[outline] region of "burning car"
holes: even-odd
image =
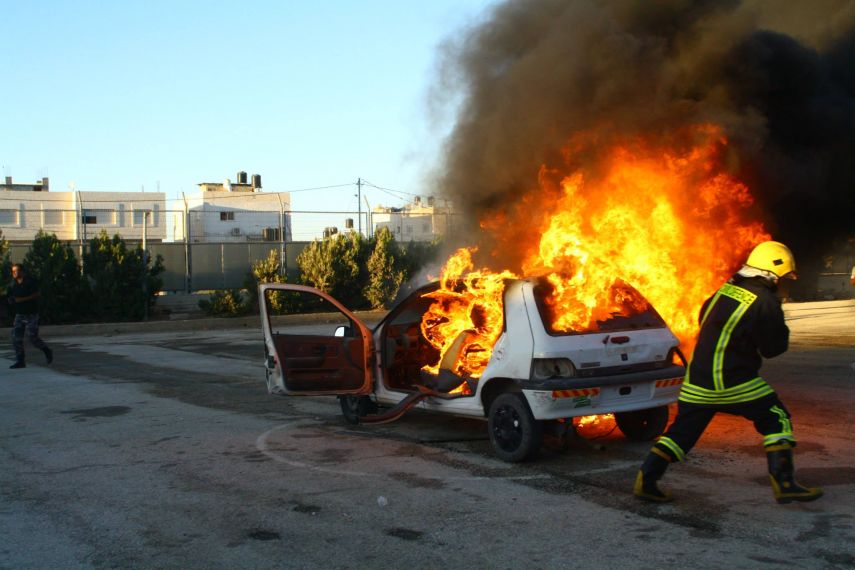
[[[686,366],[678,340],[652,306],[629,285],[618,281],[611,294],[619,296],[622,309],[611,311],[584,329],[557,328],[556,308],[550,304],[552,288],[544,279],[521,279],[498,275],[490,290],[497,303],[472,302],[470,289],[460,282],[435,281],[412,292],[371,329],[333,297],[308,286],[284,284],[260,284],[262,326],[265,339],[268,392],[285,395],[339,395],[343,415],[350,423],[392,422],[414,406],[433,412],[487,419],[490,440],[497,456],[508,462],[524,461],[540,449],[546,422],[613,413],[619,430],[633,440],[650,440],[663,432],[668,420],[668,404],[676,401]],[[301,307],[313,302],[324,318],[310,334],[291,334],[286,317],[274,317],[271,307],[286,295],[301,296]],[[455,320],[447,315],[455,305],[462,305],[467,316],[463,325],[444,331]]]

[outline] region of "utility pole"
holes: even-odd
[[[362,201],[361,190],[361,177],[357,179],[358,195],[358,230],[360,234],[362,234],[361,201]]]

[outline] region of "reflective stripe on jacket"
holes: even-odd
[[[728,404],[752,401],[775,391],[759,376],[762,357],[770,358],[785,352],[788,347],[789,331],[773,284],[760,277],[747,278],[736,275],[716,292],[704,305],[701,311],[701,327],[697,343],[681,391],[679,400],[699,404]]]

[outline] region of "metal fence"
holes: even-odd
[[[162,255],[164,265],[163,290],[191,292],[241,287],[254,262],[267,258],[271,250],[277,251],[283,263],[283,271],[292,282],[298,277],[297,255],[313,240],[348,231],[356,231],[368,236],[380,227],[387,226],[399,242],[426,241],[456,233],[461,227],[459,215],[446,211],[437,213],[318,211],[250,211],[219,207],[204,210],[112,209],[85,209],[81,211],[43,208],[0,211],[0,230],[10,243],[11,260],[15,262],[23,260],[36,234],[43,231],[70,245],[81,260],[89,241],[104,231],[109,236],[120,235],[129,247],[144,246],[153,256]]]
[[[163,290],[190,292],[241,287],[254,262],[267,258],[271,250],[277,250],[283,263],[283,271],[292,282],[300,275],[296,257],[313,240],[339,232],[356,231],[368,236],[381,226],[388,226],[399,243],[405,244],[411,241],[429,241],[439,236],[453,239],[463,228],[461,216],[446,210],[413,212],[388,210],[382,212],[247,210],[217,206],[202,210],[164,210],[150,205],[146,208],[108,208],[78,210],[39,208],[0,209],[0,230],[9,242],[13,261],[22,261],[38,231],[43,231],[70,245],[80,260],[89,241],[104,230],[110,237],[118,233],[131,248],[143,244],[152,255],[161,255],[164,261]],[[855,289],[849,282],[849,274],[855,262],[855,245],[847,244],[826,259],[815,283],[815,298],[853,298]]]

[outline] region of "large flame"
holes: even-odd
[[[421,324],[422,335],[440,352],[440,359],[435,365],[422,367],[426,371],[436,374],[444,360],[449,359],[448,352],[453,349],[457,350],[448,369],[463,377],[478,378],[488,362],[495,342],[502,332],[503,318],[503,302],[504,280],[517,276],[506,270],[498,273],[487,270],[476,270],[472,261],[472,250],[464,248],[457,251],[447,262],[441,276],[439,289],[424,296],[435,300],[423,317]]]
[[[573,171],[554,184],[555,172],[542,167],[538,192],[522,198],[523,204],[536,204],[543,216],[532,227],[530,207],[521,208],[517,220],[505,215],[483,219],[482,229],[495,232],[502,247],[514,246],[524,255],[520,275],[544,277],[553,287],[549,303],[555,331],[597,330],[597,323],[612,315],[644,310],[644,302],[621,283],[629,283],[651,302],[679,338],[686,353],[693,347],[700,305],[759,242],[770,239],[760,222],[745,219],[752,200],[747,187],[725,171],[722,165],[726,141],[718,127],[703,124],[690,130],[696,143],[678,150],[635,141],[607,150],[596,171]],[[462,331],[472,330],[452,370],[459,375],[478,378],[489,360],[492,348],[501,331],[503,279],[516,275],[509,269],[498,272],[474,269],[470,250],[460,250],[445,266],[440,290],[430,295],[437,300],[423,320],[422,331],[444,357]],[[497,233],[511,224],[525,223],[530,240],[501,241]],[[439,364],[425,368],[436,372]]]

